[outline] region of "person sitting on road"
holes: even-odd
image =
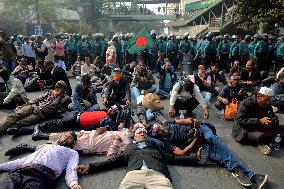
[[[91,78],[91,81],[93,81],[95,76],[96,76],[99,71],[100,73],[100,69],[93,64],[91,64],[91,59],[89,57],[85,57],[85,63],[82,65],[81,70],[81,77],[84,74],[89,74]]]
[[[0,64],[0,77],[5,81],[8,91],[6,92],[0,92],[0,108],[4,108],[13,109],[17,108],[17,106],[20,106],[28,102],[29,100],[27,96],[27,92],[25,90],[23,85],[21,81],[13,76],[11,75],[10,77],[10,72],[6,69],[4,68],[2,64]]]
[[[209,116],[208,107],[207,103],[204,100],[197,85],[192,82],[189,78],[188,78],[183,81],[181,81],[175,84],[171,93],[170,102],[170,106],[168,112],[171,117],[178,115],[180,109],[181,110],[187,110],[187,113],[190,115],[195,108],[200,104],[202,107],[204,111],[204,116],[207,120]]]
[[[273,111],[276,112],[279,110],[282,111],[284,111],[284,72],[283,72],[278,75],[278,79],[277,82],[272,85],[271,88],[273,90],[274,94],[273,98],[272,96],[272,101]]]
[[[69,96],[66,93],[67,84],[63,81],[58,81],[55,86],[55,90],[49,90],[40,96],[30,101],[22,106],[20,106],[16,109],[15,113],[10,114],[6,117],[0,121],[0,134],[4,134],[8,128],[15,127],[19,128],[31,125],[44,120],[51,117],[55,115],[61,111],[66,111],[69,104],[71,100]]]
[[[115,68],[113,71],[112,82],[111,80],[106,91],[104,95],[105,95],[105,97],[103,101],[103,103],[106,107],[110,107],[114,105],[130,105],[131,103],[131,95],[130,86],[129,84],[122,76],[120,68]]]
[[[234,154],[228,148],[218,137],[215,130],[214,126],[208,123],[199,123],[199,121],[195,119],[179,119],[172,122],[169,122],[163,125],[155,124],[150,128],[149,136],[155,137],[160,140],[163,144],[157,146],[163,146],[165,151],[173,154],[177,156],[185,156],[197,150],[201,150],[201,154],[205,154],[205,158],[199,163],[206,163],[207,158],[220,165],[232,172],[232,175],[238,180],[240,184],[246,187],[251,186],[253,182],[260,188],[265,185],[268,179],[268,175],[257,174],[244,164],[236,158]]]
[[[34,69],[33,68],[31,65],[26,65],[28,64],[27,60],[28,59],[22,58],[19,63],[19,65],[15,68],[11,74],[12,75],[18,79],[24,84],[25,84],[26,79],[31,76],[30,75],[29,72]]]
[[[148,71],[146,66],[144,62],[142,61],[140,61],[136,70],[133,80],[131,84],[133,86],[132,91],[133,89],[134,98],[138,101],[140,95],[143,95],[147,93],[155,92],[156,90],[156,89],[153,85],[155,84],[155,80],[153,74],[149,71]]]
[[[273,93],[272,89],[265,87],[261,87],[258,93],[248,98],[240,103],[239,105],[237,114],[233,124],[232,134],[234,138],[237,142],[244,143],[252,143],[258,145],[258,147],[263,154],[268,155],[272,152],[270,145],[272,143],[274,143],[274,138],[279,132],[283,138],[284,130],[279,126],[279,122],[277,116],[273,112],[272,107],[270,103]]]
[[[226,106],[227,105],[232,102],[233,99],[236,99],[238,102],[239,103],[243,100],[245,95],[245,91],[242,89],[240,84],[239,83],[240,76],[234,75],[230,77],[230,83],[222,88],[222,90],[217,98],[218,101],[216,102],[215,106],[219,111],[224,110],[225,110]]]
[[[159,85],[159,89],[155,92],[162,98],[169,99],[170,97],[170,92],[171,92],[173,87],[177,80],[177,76],[175,72],[171,70],[171,63],[167,61],[162,69],[159,69],[159,74],[160,78]]]
[[[232,74],[238,72],[239,75],[241,72],[240,62],[237,60],[236,59],[233,63],[233,65],[231,69],[230,70],[230,75],[234,75]]]
[[[76,135],[68,131],[61,139],[57,145],[48,145],[29,155],[20,159],[0,164],[0,171],[10,171],[4,180],[0,184],[1,188],[9,188],[18,189],[22,188],[43,189],[48,189],[52,188],[56,180],[61,174],[66,169],[66,177],[65,175],[66,184],[72,189],[81,189],[81,187],[78,183],[78,179],[76,169],[78,165],[79,161],[79,153],[72,149],[74,143],[77,139]]]
[[[218,82],[223,83],[221,84],[226,85],[227,83],[225,76],[223,71],[219,71],[219,67],[217,63],[213,64],[212,64],[211,68],[207,70],[207,73],[205,73],[211,77],[211,88],[214,93],[214,95],[216,95],[220,92],[222,87],[221,85],[216,82]]]
[[[54,89],[57,82],[61,80],[65,83],[67,87],[66,86],[66,91],[67,95],[71,96],[72,94],[72,89],[69,80],[67,76],[67,74],[63,68],[58,67],[54,65],[54,62],[50,61],[46,61],[44,64],[46,70],[51,73],[51,78],[47,78],[44,80],[39,80],[38,82],[43,84],[46,88],[53,89]]]
[[[129,64],[127,64],[123,67],[122,71],[122,75],[124,79],[125,77],[126,81],[127,79],[129,83],[131,83],[134,75],[135,69],[137,65],[137,62],[135,61],[134,61]]]
[[[240,74],[240,78],[243,82],[244,86],[246,90],[246,91],[251,92],[253,93],[257,91],[257,87],[260,85],[261,81],[261,77],[260,73],[254,66],[254,64],[252,60],[250,60],[246,63],[246,67],[242,69],[241,73]]]
[[[83,74],[81,77],[81,82],[76,85],[75,88],[74,94],[72,96],[72,100],[71,109],[78,111],[87,111],[91,112],[95,110],[99,110],[101,108],[100,107],[97,101],[96,92],[96,88],[91,82],[91,78],[89,74]]]
[[[199,65],[198,68],[198,73],[197,73],[192,76],[190,76],[190,78],[194,84],[196,84],[199,88],[201,94],[208,105],[212,104],[211,103],[211,99],[213,94],[212,85],[211,76],[206,74],[206,69],[205,65]]]
[[[81,76],[81,68],[84,64],[84,61],[81,61],[81,57],[79,56],[77,56],[77,60],[76,61],[72,67],[72,71],[73,77],[77,78],[75,77],[80,76]]]

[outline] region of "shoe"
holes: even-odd
[[[27,144],[21,144],[17,146],[7,151],[6,150],[5,156],[9,156],[18,155],[28,152],[35,152],[36,148],[36,146]]]
[[[32,140],[36,141],[39,140],[47,140],[49,139],[49,135],[43,132],[39,129],[38,125],[36,125],[34,129],[34,133],[32,135]]]
[[[8,128],[6,134],[8,135],[12,135],[16,136],[19,135],[20,131],[19,130],[21,129],[15,128]]]
[[[262,153],[266,155],[267,155],[271,154],[272,150],[268,145],[258,145],[257,147],[261,152]]]
[[[244,175],[244,174],[240,169],[239,167],[236,167],[232,173],[233,177],[235,177],[239,183],[243,186],[247,187],[252,185],[252,183],[248,177]]]
[[[259,188],[257,189],[262,189],[266,184],[268,181],[268,175],[265,175],[257,174],[252,177],[252,182]]]
[[[16,136],[29,135],[33,133],[34,132],[34,128],[32,127],[23,127],[19,129],[17,128],[8,128],[7,131],[7,135],[12,135]]]

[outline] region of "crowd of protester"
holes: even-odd
[[[0,135],[32,135],[33,140],[50,140],[52,144],[35,146],[28,144],[21,144],[7,151],[5,155],[10,156],[31,152],[27,157],[0,164],[0,170],[11,172],[2,182],[0,188],[44,188],[48,188],[66,168],[66,184],[73,189],[80,189],[77,174],[89,174],[114,168],[123,165],[127,165],[128,171],[119,188],[173,188],[171,177],[166,164],[193,165],[205,164],[210,160],[230,171],[240,184],[246,187],[254,184],[262,189],[268,180],[268,175],[258,174],[235,157],[234,153],[217,137],[215,125],[196,119],[194,111],[199,104],[202,108],[205,121],[209,117],[210,109],[216,108],[224,114],[224,120],[233,120],[232,136],[239,143],[256,145],[262,154],[269,155],[274,150],[276,136],[284,137],[284,130],[280,125],[275,112],[284,111],[284,38],[266,34],[250,36],[225,35],[215,36],[212,32],[199,39],[188,36],[157,35],[155,31],[151,31],[152,43],[144,51],[134,54],[128,54],[128,41],[134,34],[116,34],[108,41],[101,32],[91,36],[65,33],[55,35],[48,33],[44,36],[9,36],[4,32],[0,32],[0,108],[14,111],[0,120]],[[107,160],[79,166],[79,154],[103,154],[107,156]],[[29,99],[27,92],[45,91],[35,99]],[[161,100],[170,105],[168,111],[164,112]],[[76,83],[73,91],[69,81],[73,76]],[[137,123],[133,120],[133,109],[136,109]],[[102,97],[102,102],[97,101],[98,92]],[[229,108],[233,104],[238,105],[235,110]],[[67,131],[60,134],[53,134],[57,131]]]

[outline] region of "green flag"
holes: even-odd
[[[145,49],[150,45],[154,44],[153,43],[150,33],[150,32],[147,27],[145,27],[140,31],[133,37],[128,41],[128,50],[129,54],[132,54],[137,53],[144,50]]]

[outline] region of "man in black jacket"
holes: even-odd
[[[262,87],[257,94],[241,102],[239,106],[237,115],[234,121],[232,132],[234,139],[238,142],[244,143],[251,142],[257,144],[262,153],[266,155],[270,154],[272,151],[270,144],[274,142],[274,138],[276,134],[281,133],[277,116],[273,112],[272,107],[270,103],[273,93],[272,89],[266,87]],[[282,133],[283,136],[283,130]]]
[[[52,77],[51,80],[45,80],[45,82],[44,83],[52,89],[54,89],[55,85],[58,82],[56,81],[62,80],[66,83],[67,87],[66,92],[70,97],[72,94],[72,90],[71,86],[67,77],[67,75],[64,69],[59,67],[55,66],[53,62],[49,61],[45,62],[45,67],[47,71],[51,72]]]
[[[260,72],[256,69],[252,60],[250,60],[246,63],[246,67],[242,69],[241,73],[240,74],[240,78],[243,82],[244,83],[244,87],[250,92],[254,92],[255,91],[257,86],[260,85],[261,81],[261,77]]]
[[[168,122],[163,124],[163,126],[155,123],[152,127],[148,127],[149,133],[150,136],[155,137],[160,140],[159,146],[164,147],[164,150],[177,156],[184,156],[193,152],[197,150],[201,151],[202,157],[200,163],[206,163],[206,157],[212,161],[230,171],[240,184],[246,187],[250,186],[254,183],[259,187],[257,188],[262,188],[266,184],[268,179],[268,175],[257,174],[235,157],[232,151],[220,140],[216,134],[216,129],[212,124],[208,123],[199,123],[199,121],[195,119],[190,118],[188,119],[179,119],[172,122]]]
[[[128,81],[123,78],[122,77],[120,68],[115,68],[113,71],[113,78],[111,82],[110,82],[104,98],[103,102],[106,107],[110,107],[113,105],[130,105],[131,101],[131,97],[130,86],[128,82]]]
[[[121,155],[114,158],[106,161],[93,163],[88,165],[79,165],[77,169],[80,174],[92,173],[106,170],[122,165],[128,164],[128,172],[122,182],[121,181],[120,189],[133,188],[150,188],[169,189],[173,189],[171,182],[170,174],[166,164],[166,162],[169,162],[181,164],[197,164],[197,156],[189,156],[185,158],[175,158],[169,155],[167,156],[163,153],[159,151],[157,146],[153,139],[147,138],[146,128],[140,128],[135,131],[134,139],[133,143],[129,144]]]

